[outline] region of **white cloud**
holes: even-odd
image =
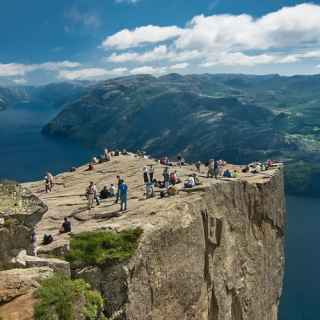
[[[215,15],[206,17],[202,15],[194,17],[174,45],[181,49],[193,49],[212,50],[216,51],[223,50],[264,50],[274,48],[278,49],[283,48],[293,48],[320,44],[320,6],[311,4],[302,4],[292,7],[286,7],[280,10],[266,15],[258,19],[248,15]]]
[[[177,64],[169,66],[169,69],[174,70],[180,70],[188,68],[189,64],[190,63],[179,63],[181,64]]]
[[[277,56],[265,54],[255,55],[247,55],[240,52],[234,53],[222,53],[211,58],[206,62],[200,65],[203,67],[209,67],[218,65],[231,66],[247,66],[249,67],[261,64],[268,64],[278,62],[279,58]]]
[[[217,65],[230,66],[244,66],[249,67],[261,64],[293,63],[308,59],[315,60],[320,59],[320,5],[306,3],[290,7],[286,7],[258,18],[246,14],[238,15],[225,14],[208,16],[200,15],[193,18],[183,29],[176,26],[161,27],[153,26],[140,27],[132,31],[125,29],[107,38],[102,45],[106,48],[123,49],[133,48],[145,44],[156,44],[166,40],[166,44],[159,45],[144,52],[129,51],[121,53],[113,53],[108,58],[108,62],[119,63],[126,63],[131,62],[144,64],[157,61],[178,62],[201,62],[201,66],[213,66]]]
[[[196,50],[184,51],[179,51],[171,50],[165,45],[160,45],[149,51],[142,53],[132,52],[118,53],[114,53],[107,58],[107,61],[115,63],[121,63],[132,62],[145,63],[157,61],[167,60],[172,62],[187,61],[197,59],[203,56],[200,52]]]
[[[149,44],[162,42],[171,39],[175,38],[182,34],[183,30],[175,26],[163,27],[158,26],[148,25],[131,30],[125,29],[113,35],[106,38],[102,43],[102,47],[106,49],[110,48],[119,49],[125,49],[137,47],[143,44]]]
[[[61,70],[58,75],[59,79],[74,80],[88,80],[104,78],[105,77],[118,76],[122,75],[127,72],[127,68],[118,68],[107,70],[109,69],[99,68],[83,68],[85,69],[73,70]]]
[[[76,62],[66,61],[63,61],[59,62],[49,62],[38,64],[28,64],[30,65],[14,63],[2,64],[0,62],[0,77],[4,77],[23,76],[30,72],[36,71],[37,70],[56,71],[62,68],[75,68],[80,66],[81,64]]]
[[[139,74],[145,74],[160,75],[184,69],[188,67],[190,65],[187,63],[180,63],[182,64],[178,64],[172,65],[159,67],[149,66],[144,66],[135,68],[131,70],[130,69],[130,74],[136,75]]]
[[[165,67],[156,67],[148,66],[144,66],[142,67],[135,68],[131,70],[130,69],[130,74],[136,75],[139,74],[146,74],[159,75],[163,74],[167,72],[167,68]]]

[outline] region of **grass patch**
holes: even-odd
[[[103,299],[98,292],[90,290],[90,286],[86,282],[81,279],[77,280],[72,280],[60,274],[57,274],[52,277],[43,281],[40,288],[36,291],[36,295],[38,302],[35,306],[35,320],[76,320],[80,314],[82,316],[87,320],[106,319],[102,314],[103,306]]]
[[[107,231],[91,232],[87,232],[76,235],[73,236],[70,242],[70,252],[66,255],[66,260],[70,262],[75,267],[84,265],[99,266],[122,262],[128,260],[134,253],[138,246],[138,241],[143,232],[141,228],[137,228],[135,229],[130,229],[119,232]]]

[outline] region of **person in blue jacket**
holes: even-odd
[[[122,179],[119,186],[120,208],[120,211],[126,211],[127,209],[128,191],[128,187]]]

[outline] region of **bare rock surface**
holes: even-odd
[[[278,166],[259,174],[242,174],[238,179],[207,179],[204,167],[200,177],[201,185],[191,190],[184,190],[182,184],[178,185],[179,195],[161,199],[157,196],[150,199],[145,199],[142,172],[143,167],[151,164],[155,166],[155,178],[162,179],[163,166],[151,159],[143,159],[130,155],[115,157],[109,162],[97,165],[93,171],[86,171],[87,166],[80,167],[74,172],[64,173],[57,176],[55,189],[51,193],[45,194],[43,181],[24,184],[49,207],[36,229],[38,237],[40,254],[62,254],[68,251],[70,235],[58,233],[64,217],[68,216],[72,223],[72,233],[76,234],[84,231],[107,230],[123,230],[129,228],[141,227],[144,232],[135,255],[125,264],[112,269],[94,268],[90,266],[78,274],[86,279],[108,299],[110,306],[109,315],[118,315],[116,319],[144,320],[276,320],[279,301],[281,295],[284,265],[284,234],[285,212],[282,167]],[[119,205],[114,203],[114,199],[107,199],[89,212],[84,194],[90,181],[95,182],[100,191],[105,184],[116,183],[116,175],[123,177],[129,188],[129,207],[127,212],[119,214]],[[171,167],[182,180],[195,171],[193,166]],[[45,233],[54,235],[54,242],[46,246],[41,245],[40,241]],[[241,167],[228,165],[231,170]]]
[[[33,295],[34,290],[39,287],[39,282],[53,274],[53,270],[47,267],[42,267],[41,268],[13,269],[0,272],[0,317],[4,320],[33,320],[33,306],[35,302]]]

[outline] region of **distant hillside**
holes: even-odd
[[[179,153],[191,160],[214,158],[222,158],[233,162],[244,163],[258,159],[274,158],[288,162],[290,175],[286,186],[291,193],[314,195],[320,194],[320,183],[311,177],[320,177],[320,169],[317,165],[320,159],[320,76],[305,76],[283,77],[276,75],[261,76],[239,75],[195,75],[183,76],[173,74],[157,78],[146,75],[121,78],[110,80],[96,84],[86,95],[66,105],[63,111],[43,129],[46,134],[57,135],[75,139],[87,144],[114,148],[141,149],[156,156],[166,155],[175,156]]]
[[[18,103],[25,102],[31,102],[44,107],[62,107],[65,103],[76,99],[87,93],[90,87],[89,83],[74,82],[76,83],[65,83],[56,83],[38,87],[28,86],[4,87],[0,87],[0,111],[10,107]]]

